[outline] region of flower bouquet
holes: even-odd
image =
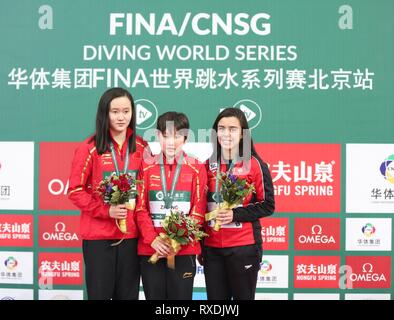
[[[118,177],[115,172],[109,176],[105,177],[99,184],[96,191],[99,193],[103,200],[107,204],[114,205],[125,204],[128,210],[134,210],[136,205],[135,201],[136,201],[135,197],[137,193],[136,185],[142,181],[140,181],[135,179],[131,174],[127,173],[121,173]],[[125,234],[128,233],[127,228],[126,219],[116,219],[116,223],[120,231]]]
[[[193,217],[183,215],[183,213],[176,211],[171,210],[169,216],[168,214],[162,222],[162,226],[165,232],[166,233],[160,233],[157,238],[161,239],[170,244],[171,248],[171,254],[167,256],[167,266],[172,269],[175,269],[175,256],[180,250],[182,245],[186,245],[190,243],[194,244],[196,242],[200,240],[207,235],[207,234],[200,230],[201,226]],[[157,252],[150,257],[149,262],[154,264],[158,261],[159,257]]]
[[[220,229],[220,222],[216,220],[218,213],[220,209],[232,209],[242,204],[244,200],[249,194],[255,190],[253,184],[249,184],[245,179],[240,178],[235,175],[228,173],[224,173],[218,175],[220,191],[220,195],[224,202],[220,202],[218,208],[210,212],[205,215],[205,221],[215,220],[214,230],[217,231]]]

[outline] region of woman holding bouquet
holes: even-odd
[[[81,210],[80,228],[81,232],[88,299],[98,300],[115,299],[123,300],[138,299],[140,273],[137,252],[137,230],[134,213],[126,208],[126,204],[114,205],[106,204],[96,191],[102,180],[116,171],[117,176],[123,173],[128,173],[135,177],[138,173],[143,157],[144,150],[147,144],[140,137],[135,134],[135,109],[133,99],[129,92],[121,88],[113,88],[106,91],[99,101],[96,119],[96,133],[84,141],[76,151],[73,159],[68,192],[69,199]],[[127,233],[123,233],[119,227],[119,221],[126,222]],[[114,246],[116,242],[120,243]]]
[[[227,173],[234,180],[235,176],[241,179],[245,179],[247,184],[253,184],[254,192],[246,196],[238,207],[231,209],[218,209],[216,219],[220,226],[218,230],[214,228],[215,220],[209,221],[206,232],[210,235],[204,240],[202,260],[205,276],[208,299],[215,299],[225,300],[229,299],[248,300],[254,299],[258,273],[262,256],[262,244],[260,219],[273,214],[275,206],[273,184],[267,164],[260,158],[255,150],[245,115],[240,109],[232,108],[227,108],[220,113],[213,124],[213,133],[214,153],[207,164],[208,178],[208,212],[217,209],[222,201],[220,191],[221,186],[219,182],[221,174]]]
[[[198,242],[181,245],[179,251],[175,252],[168,239],[161,236],[165,234],[164,224],[174,211],[193,218],[201,225],[203,224],[206,205],[206,185],[207,177],[205,165],[197,163],[197,160],[186,155],[182,149],[188,136],[189,122],[184,113],[168,112],[160,116],[157,121],[157,129],[161,152],[148,161],[144,162],[139,179],[143,181],[139,186],[139,192],[136,211],[138,227],[140,231],[140,237],[138,243],[138,252],[140,256],[142,281],[146,299],[151,300],[177,299],[192,300],[193,283],[196,270],[195,257],[202,252]],[[170,265],[169,260],[174,260],[175,267]],[[187,230],[182,230],[183,236]]]

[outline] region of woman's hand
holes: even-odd
[[[231,223],[232,221],[233,223],[233,210],[231,209],[220,209],[218,213],[217,218],[216,218],[222,225]]]
[[[123,219],[127,218],[127,210],[125,204],[121,204],[116,206],[115,205],[111,205],[109,210],[109,214],[111,218],[118,219]]]
[[[151,244],[151,247],[159,254],[159,258],[165,257],[169,255],[171,252],[171,248],[169,244],[165,241],[160,238],[156,238]]]

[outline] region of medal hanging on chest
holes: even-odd
[[[166,209],[170,209],[174,201],[175,190],[179,177],[183,160],[183,154],[179,157],[178,161],[173,178],[171,189],[169,194],[167,188],[167,183],[164,164],[163,163],[163,157],[161,154],[160,161],[160,174],[162,186],[162,190],[164,195],[163,201]]]

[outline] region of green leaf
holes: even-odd
[[[115,203],[114,204],[119,202],[120,198],[120,193],[119,191],[115,191],[112,195],[111,199],[111,203]]]
[[[179,238],[177,241],[182,245],[186,245],[188,242],[187,238]]]
[[[177,232],[177,236],[182,237],[184,235],[185,231],[185,229],[179,229]]]

